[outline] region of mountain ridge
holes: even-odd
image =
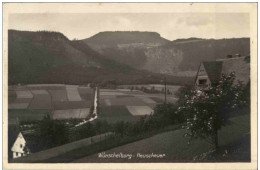
[[[186,76],[191,77],[195,76],[199,62],[226,58],[227,55],[241,54],[242,55],[250,55],[250,39],[248,38],[215,39],[206,39],[193,37],[185,39],[179,39],[172,41],[167,40],[162,42],[161,44],[159,39],[157,44],[145,42],[147,41],[140,42],[139,36],[135,42],[131,40],[129,43],[123,42],[119,38],[125,39],[125,35],[121,36],[122,32],[113,32],[113,36],[117,33],[117,39],[111,38],[112,43],[105,40],[110,39],[111,34],[107,32],[103,42],[99,33],[91,37],[99,37],[98,43],[91,38],[82,40],[84,42],[96,51],[110,59],[140,70],[145,70],[156,73],[167,74],[178,76]],[[142,32],[138,32],[138,34],[142,34]],[[159,34],[156,34],[158,39]]]
[[[36,32],[24,31],[8,30],[8,71],[9,76],[8,83],[11,84],[59,83],[66,84],[85,84],[93,82],[100,82],[110,80],[117,80],[119,84],[134,83],[157,83],[161,81],[162,75],[151,73],[147,71],[137,70],[127,65],[112,60],[90,48],[87,44],[81,41],[72,41],[62,34],[56,32],[40,31]],[[169,80],[176,80],[177,83],[187,82],[185,78],[169,76]]]
[[[88,38],[81,40],[86,42],[89,44],[93,44],[98,43],[105,44],[110,43],[111,46],[121,44],[127,43],[125,44],[134,43],[155,43],[164,44],[170,41],[160,36],[160,34],[156,32],[140,31],[103,31],[105,32],[100,32]]]

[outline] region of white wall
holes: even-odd
[[[205,69],[203,64],[201,64],[199,69],[198,72],[195,84],[195,88],[198,89],[199,87],[198,88],[199,84],[199,80],[202,79],[206,79],[207,80],[206,84],[208,85],[208,88],[211,84],[210,80]]]
[[[11,150],[13,153],[13,158],[21,157],[22,155],[23,153],[24,155],[24,148],[26,144],[26,142],[22,134],[20,133],[19,133],[16,140],[13,145],[11,149]]]

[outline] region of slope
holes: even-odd
[[[187,39],[178,39],[171,42],[160,37],[158,33],[141,32],[135,33],[137,32],[102,32],[82,41],[84,42],[101,54],[112,60],[125,64],[140,70],[145,70],[156,73],[168,74],[176,76],[186,76],[190,77],[195,76],[197,68],[202,61],[210,61],[218,59],[226,58],[227,55],[233,55],[237,54],[246,55],[250,55],[250,38],[244,38],[222,39],[217,40],[213,39],[189,38]],[[129,38],[129,40],[125,39]]]
[[[97,82],[116,80],[118,84],[155,83],[160,83],[162,75],[134,69],[129,66],[110,59],[105,56],[98,53],[92,49],[85,43],[81,41],[71,41],[61,33],[44,31],[34,32],[9,30],[8,41],[8,67],[9,77],[8,81],[9,85],[16,84],[58,83],[67,84],[85,84],[93,82]],[[168,77],[172,82],[179,84],[188,81],[182,78]],[[193,80],[187,80],[190,82]]]

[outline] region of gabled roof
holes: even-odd
[[[250,80],[250,57],[236,57],[238,58],[234,58],[223,60],[221,61],[223,62],[222,69],[222,74],[228,75],[229,74],[232,72],[234,72],[236,77],[235,76],[234,84],[238,83],[238,81],[241,81],[245,86]]]
[[[206,62],[203,62],[204,67],[206,71],[211,82],[212,83],[216,83],[220,80],[221,76],[222,68],[222,62],[220,61],[210,61]]]
[[[228,75],[232,72],[234,72],[236,77],[234,82],[235,84],[239,81],[242,81],[243,84],[247,84],[250,80],[250,57],[248,56],[246,57],[240,57],[223,59],[215,61],[213,61],[203,62],[203,64],[210,80],[212,84],[213,83],[217,83],[220,79],[222,74]]]

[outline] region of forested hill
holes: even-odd
[[[106,32],[101,32],[89,38],[82,40],[85,42],[94,46],[94,45],[98,44],[102,46],[102,45],[107,46],[115,46],[121,44],[129,44],[134,43],[138,44],[138,43],[142,44],[161,45],[168,43],[170,41],[166,39],[161,37],[160,34],[159,34],[155,32],[149,32],[129,31],[119,31],[111,32],[113,31],[108,31]]]
[[[101,32],[87,39],[83,40],[89,46],[110,59],[140,70],[146,70],[150,72],[174,75],[175,76],[181,76],[194,77],[200,62],[226,58],[227,55],[233,55],[238,54],[247,56],[250,55],[250,38],[216,39],[206,39],[198,38],[178,39],[173,41],[169,41],[161,37],[158,33],[150,32]]]
[[[42,31],[36,32],[23,31],[9,30],[8,33],[8,83],[12,84],[51,83],[80,84],[84,84],[92,82],[100,82],[108,80],[116,80],[119,84],[136,83],[153,83],[161,81],[161,75],[147,72],[148,71],[137,70],[125,64],[112,60],[90,48],[87,44],[82,41],[71,41],[61,33],[57,32]],[[170,76],[169,80],[171,80],[176,83],[182,83],[186,80],[180,77],[176,78]]]

